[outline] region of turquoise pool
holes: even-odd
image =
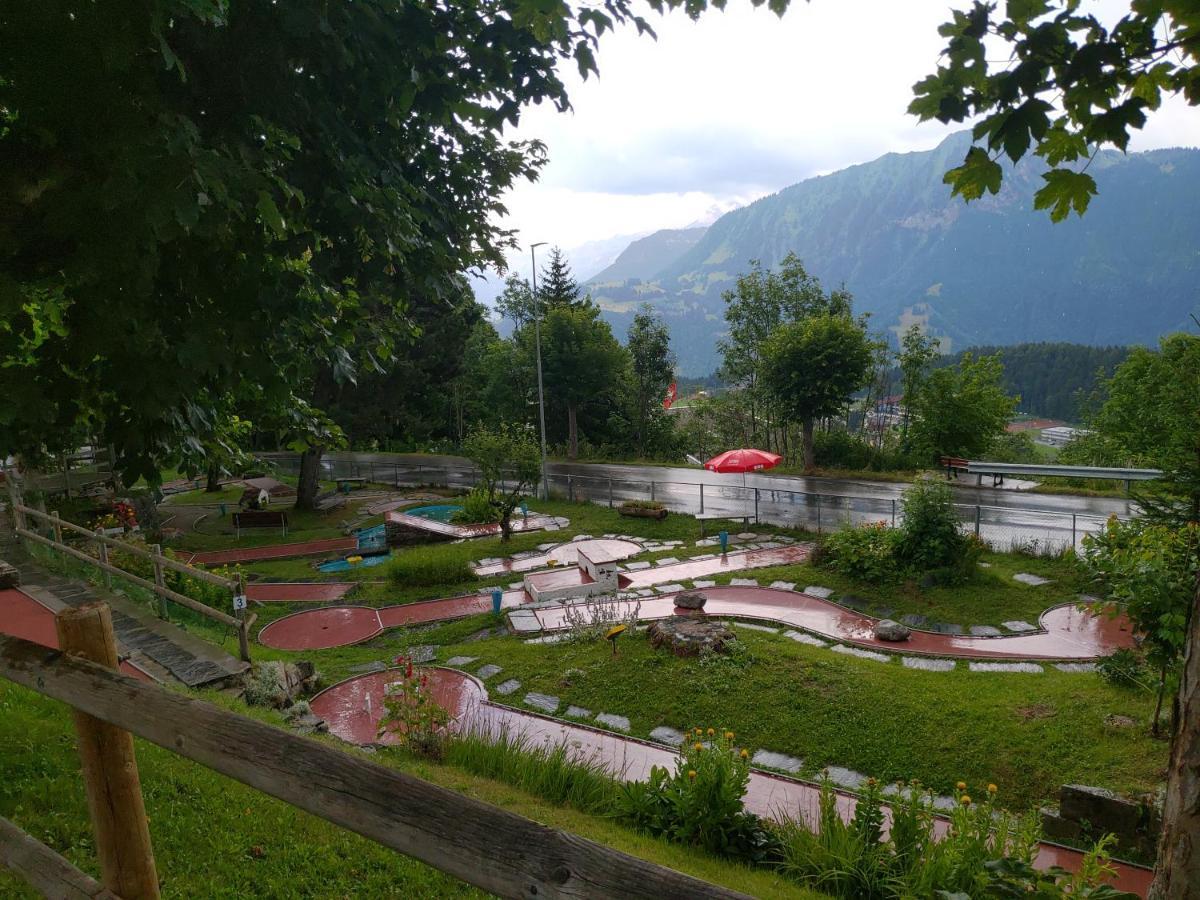
[[[363,554],[362,560],[352,564],[345,559],[331,560],[317,565],[318,572],[333,573],[344,572],[359,568],[376,566],[387,562],[391,557],[390,553],[378,553],[386,548],[386,528],[383,524],[357,531],[357,546],[356,555]],[[450,504],[424,506],[401,511],[406,514],[449,524],[454,515],[462,510],[462,506]],[[374,555],[364,555],[370,551]]]
[[[425,506],[409,509],[398,510],[406,515],[429,519],[449,524],[454,515],[462,511],[462,506],[446,504]]]

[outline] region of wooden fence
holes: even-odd
[[[292,805],[505,898],[728,898],[745,896],[576,836],[568,834],[309,738],[303,737],[126,675],[109,666],[15,638],[0,636],[0,677],[74,707],[77,728],[91,720],[136,735]],[[105,873],[104,887],[129,900],[157,897],[157,885],[147,886],[155,863],[138,841],[93,818],[98,855]],[[17,855],[5,848],[19,843],[27,856],[40,854],[19,830],[0,828],[0,862]],[[128,766],[88,766],[85,757],[84,780],[128,776]],[[106,873],[113,867],[128,879],[123,893]],[[140,810],[141,795],[122,794]],[[123,795],[105,783],[102,796]],[[80,730],[81,754],[85,751],[85,734]]]
[[[238,636],[240,658],[247,662],[251,662],[249,632],[255,616],[245,614],[245,586],[243,577],[227,578],[183,563],[164,554],[158,544],[144,546],[107,536],[98,529],[93,531],[63,519],[56,514],[40,511],[23,504],[14,483],[8,480],[16,534],[98,569],[104,573],[106,584],[111,586],[111,577],[116,576],[153,593],[160,601],[159,614],[166,618],[165,601],[170,601],[235,630]],[[215,585],[228,591],[233,615],[204,604],[167,586],[166,570],[174,571],[193,579]],[[110,549],[148,560],[153,568],[153,581],[111,564]],[[95,556],[68,544],[64,538],[67,533],[75,534],[96,545],[98,552]],[[51,537],[27,527],[31,518],[53,533]]]

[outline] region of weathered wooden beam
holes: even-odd
[[[340,750],[99,666],[16,638],[0,636],[0,676],[63,702],[270,795],[503,897],[522,898],[733,898],[746,896],[566,833]]]
[[[0,817],[0,866],[17,874],[44,897],[54,900],[121,900],[105,888],[95,879],[78,869],[51,848],[41,843],[5,818]]]

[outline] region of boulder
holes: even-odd
[[[910,629],[906,626],[898,622],[889,619],[885,619],[880,621],[875,625],[874,634],[878,640],[892,642],[900,642],[908,640],[910,636]]]
[[[696,656],[704,652],[727,652],[727,644],[735,639],[735,634],[721,621],[689,616],[672,616],[653,622],[647,629],[648,638],[655,648],[666,647],[678,656]]]
[[[702,610],[707,602],[707,598],[705,594],[697,591],[686,591],[679,594],[675,597],[675,607],[691,610]]]

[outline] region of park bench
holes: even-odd
[[[252,528],[268,528],[279,527],[282,531],[282,535],[286,538],[288,523],[286,513],[279,511],[241,511],[233,514],[232,519],[236,534],[239,539],[241,530]]]
[[[340,477],[335,480],[337,488],[345,492],[349,491],[354,486],[360,487],[365,486],[368,478],[361,476],[353,476],[351,477]]]
[[[969,461],[963,458],[952,457],[948,456],[941,456],[938,463],[945,468],[946,472],[947,478],[957,478],[960,472],[966,473],[968,471]]]
[[[749,527],[751,519],[755,517],[750,514],[739,515],[735,514],[715,513],[702,513],[694,516],[697,521],[700,522],[701,538],[705,538],[705,522],[712,520],[724,520],[735,521],[740,519],[743,523],[745,527]]]

